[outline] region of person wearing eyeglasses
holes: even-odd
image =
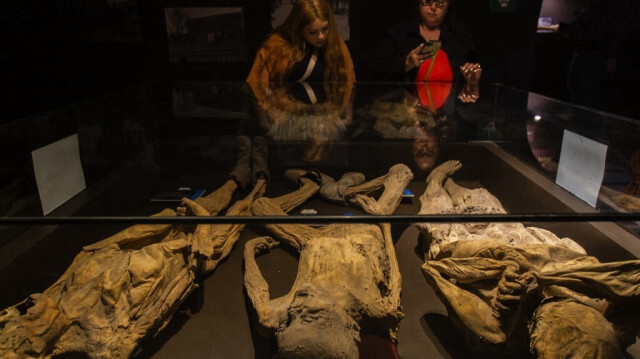
[[[397,24],[387,31],[379,45],[373,60],[371,71],[374,79],[385,81],[418,82],[430,81],[439,82],[464,82],[468,84],[477,84],[482,73],[482,69],[476,58],[475,50],[467,36],[462,23],[455,12],[455,0],[418,0],[414,16]],[[474,92],[467,93],[463,92],[458,97],[464,102],[474,102]]]

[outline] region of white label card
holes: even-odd
[[[565,129],[563,138],[558,170],[556,179],[556,183],[575,195],[588,203],[595,208],[600,187],[604,176],[607,148],[607,146],[566,130]]]
[[[79,135],[75,134],[68,137],[33,151],[32,152],[32,157],[36,181],[44,215],[46,215],[81,191],[86,188],[85,179],[80,159],[78,136]]]

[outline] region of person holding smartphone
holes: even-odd
[[[416,14],[408,20],[402,21],[387,31],[379,45],[372,64],[372,76],[378,80],[388,81],[417,82],[431,81],[444,82],[463,82],[471,84],[477,84],[482,74],[482,69],[476,58],[475,50],[467,38],[462,24],[455,12],[455,0],[417,0]]]

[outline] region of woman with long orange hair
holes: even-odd
[[[355,75],[352,61],[348,48],[343,40],[338,34],[334,16],[330,6],[325,0],[296,0],[290,13],[282,25],[278,26],[267,39],[259,50],[247,79],[254,89],[256,84],[267,85],[259,87],[267,88],[270,82],[282,83],[287,82],[317,81],[328,82],[355,82]]]
[[[353,89],[355,78],[353,63],[348,48],[338,33],[332,9],[326,0],[296,0],[288,16],[282,24],[273,30],[257,53],[253,66],[246,80],[255,97],[256,105],[255,109],[261,130],[267,130],[272,138],[282,137],[285,132],[289,134],[283,138],[299,140],[303,138],[313,143],[327,143],[324,132],[328,129],[343,128],[351,123],[353,111]],[[297,99],[290,92],[292,86],[303,88],[305,93],[304,100]],[[309,128],[301,133],[292,134],[288,133],[302,127]],[[314,129],[324,129],[317,134]],[[309,111],[318,116],[309,116]],[[310,120],[317,125],[311,127]]]

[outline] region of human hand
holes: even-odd
[[[479,80],[482,73],[482,69],[479,63],[468,63],[468,62],[461,66],[460,67],[461,73],[466,82],[477,84]]]
[[[498,291],[496,295],[494,304],[497,309],[504,312],[513,310],[517,307],[526,291],[526,287],[519,275],[519,268],[515,265],[509,265],[503,272],[498,284]]]
[[[420,52],[424,46],[424,44],[420,44],[420,45],[411,51],[407,56],[405,62],[405,71],[408,71],[416,67],[419,67],[430,55],[424,54],[420,54]]]
[[[458,95],[459,100],[464,103],[474,103],[478,100],[479,96],[479,88],[477,83],[471,83],[467,82],[463,87]]]

